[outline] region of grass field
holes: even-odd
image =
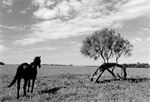
[[[21,86],[20,96],[21,95],[19,100],[16,99],[17,94],[16,89],[16,84],[10,88],[7,88],[7,87],[13,79],[16,72],[17,65],[7,65],[3,66],[0,66],[0,102],[16,102],[14,101],[23,102],[150,102],[150,77],[149,72],[150,74],[150,69],[141,69],[129,68],[127,69],[128,75],[128,79],[124,81],[122,80],[113,80],[113,78],[109,73],[105,72],[103,76],[100,78],[99,83],[94,83],[89,81],[89,76],[95,71],[96,67],[71,66],[44,66],[43,65],[41,69],[38,69],[38,73],[37,80],[36,80],[33,94],[29,93],[27,93],[27,97],[23,97],[23,90]],[[22,83],[20,84],[23,84],[23,80]]]

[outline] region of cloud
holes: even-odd
[[[75,5],[71,4],[70,5],[68,1],[59,2],[56,6],[51,8],[50,8],[46,6],[50,6],[54,5],[54,2],[47,1],[47,2],[43,8],[43,4],[44,6],[43,2],[40,2],[38,1],[40,8],[35,12],[32,14],[36,17],[34,18],[49,19],[59,18],[62,19],[69,19],[71,17],[74,10],[73,7],[77,6]]]
[[[13,1],[11,0],[3,0],[2,2],[2,6],[3,8],[9,6],[13,6]]]
[[[137,37],[134,38],[134,40],[133,38],[131,42],[133,43],[137,43],[142,42],[142,39]]]
[[[36,36],[32,35],[34,36],[29,36],[29,37],[21,40],[17,40],[13,43],[15,44],[20,45],[26,45],[33,44],[38,42],[42,42],[45,41],[41,38],[36,38]]]
[[[131,1],[125,0],[116,1],[112,0],[111,2],[104,2],[100,0],[72,0],[68,1],[64,0],[56,1],[51,2],[51,0],[34,0],[33,3],[34,5],[39,6],[39,9],[33,13],[34,17],[37,19],[43,19],[44,21],[39,22],[32,25],[30,29],[32,33],[29,34],[23,38],[17,40],[16,42],[18,42],[23,45],[33,44],[37,42],[42,42],[46,40],[53,39],[67,38],[70,37],[83,35],[88,34],[90,34],[96,30],[99,30],[105,27],[117,28],[121,28],[126,20],[130,20],[141,17],[147,17],[148,15],[148,1],[146,0],[129,0]]]
[[[123,4],[118,7],[118,11],[117,12],[113,12],[109,17],[113,20],[117,21],[122,20],[129,20],[137,18],[143,16],[148,16],[148,1],[146,0],[137,0],[139,1],[135,0],[131,0],[127,2],[128,3]]]
[[[143,51],[150,51],[150,38],[148,37],[143,39],[141,38],[136,37],[132,39],[131,42],[133,45],[134,50],[133,48],[134,52]]]
[[[32,8],[29,7],[21,11],[19,12],[23,14],[24,14],[28,13],[26,12]]]
[[[37,6],[44,7],[46,3],[45,4],[46,0],[33,0],[32,4]],[[49,1],[50,0],[48,0],[48,1]]]
[[[35,12],[32,14],[37,18],[48,19],[52,19],[56,17],[57,17],[58,12],[57,8],[52,10],[51,10],[47,8],[40,8]]]
[[[73,41],[69,42],[71,41],[64,41],[65,44],[73,45],[76,44],[80,44],[77,42]]]
[[[32,44],[38,42],[42,42],[49,39],[55,39],[64,38],[62,39],[70,37],[77,36],[85,34],[89,34],[93,31],[95,31],[95,28],[85,27],[83,27],[76,25],[69,23],[71,24],[59,23],[60,22],[58,21],[44,21],[39,23],[38,23],[32,26],[31,30],[34,31],[33,33],[28,35],[27,38],[15,41],[19,44],[25,45]],[[59,22],[57,23],[55,22]]]
[[[5,45],[0,45],[0,53],[1,53],[5,52],[9,50],[9,48],[4,46]]]
[[[26,26],[23,27],[19,26],[10,26],[0,25],[0,28],[3,28],[11,30],[19,31],[25,29]]]
[[[11,13],[12,11],[10,8],[7,12],[7,13]]]
[[[48,46],[44,47],[29,49],[28,51],[38,51],[45,50],[43,51],[48,50],[52,51],[57,49],[59,48]]]
[[[150,42],[150,38],[146,38],[146,41],[149,42]]]
[[[26,12],[26,10],[22,10],[21,12],[20,10],[20,13],[25,14]]]
[[[146,27],[141,27],[139,33],[141,34],[145,34],[149,35],[150,33],[150,28]]]

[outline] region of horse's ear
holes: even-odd
[[[38,57],[41,58],[41,56]]]

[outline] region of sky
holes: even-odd
[[[133,46],[132,57],[126,57],[122,56],[119,60],[119,63],[138,63],[136,62],[145,63],[150,63],[150,1],[148,0],[1,0],[0,3],[0,61],[1,61],[7,64],[20,64],[24,62],[32,62],[35,56],[41,56],[42,64],[57,64],[90,65],[100,65],[104,61],[100,58],[97,60],[91,59],[81,54],[80,50],[83,41],[86,37],[91,35],[95,31],[100,30],[107,27],[113,29],[123,37],[126,39],[128,39]],[[113,58],[109,60],[114,63],[115,59]]]

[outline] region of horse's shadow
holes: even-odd
[[[63,88],[66,88],[64,87],[54,87],[56,88],[47,89],[39,91],[39,93],[43,94],[46,93],[50,94],[54,94],[58,91]]]
[[[107,79],[100,81],[96,82],[99,83],[110,83],[116,81],[127,81],[133,83],[145,82],[149,80],[150,80],[150,78],[142,77],[144,78],[134,78],[130,77],[132,78],[127,78],[126,80],[116,79]]]

